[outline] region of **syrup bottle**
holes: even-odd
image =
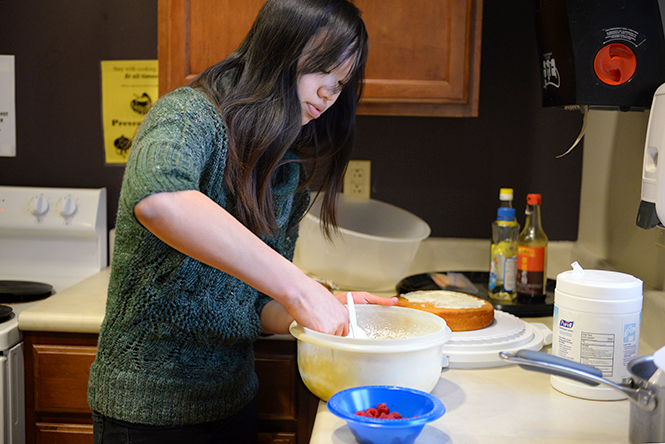
[[[548,239],[542,228],[541,219],[541,194],[527,194],[526,220],[524,228],[520,234],[518,240],[517,267],[517,280],[516,285],[517,301],[521,303],[541,303],[545,300],[547,276],[547,251]]]

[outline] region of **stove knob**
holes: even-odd
[[[76,202],[69,196],[68,196],[58,201],[57,206],[59,215],[65,218],[69,218],[73,216],[77,211],[78,207]]]
[[[32,198],[29,203],[29,210],[31,214],[35,216],[40,217],[46,214],[49,210],[50,206],[48,201],[43,195],[39,195]]]

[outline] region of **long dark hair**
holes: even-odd
[[[204,71],[189,84],[199,88],[218,106],[229,132],[229,149],[224,176],[225,183],[235,204],[236,217],[256,234],[271,234],[277,229],[270,190],[271,179],[287,151],[291,149],[299,155],[309,173],[307,181],[302,186],[309,186],[316,182],[318,190],[324,192],[322,218],[327,233],[336,226],[336,196],[341,191],[344,173],[350,157],[355,128],[356,107],[361,95],[368,49],[368,36],[358,8],[346,0],[266,0],[244,42],[227,58]],[[301,105],[297,92],[297,80],[304,74],[329,72],[349,60],[353,61],[350,76],[335,103],[318,118],[303,126]]]

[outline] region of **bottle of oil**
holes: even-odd
[[[517,273],[516,289],[517,293],[517,301],[521,303],[542,303],[545,299],[547,275],[547,253],[548,239],[542,228],[541,219],[541,194],[527,194],[527,201],[525,226],[518,238]]]
[[[516,279],[517,249],[517,243],[520,227],[515,218],[515,208],[500,207],[497,211],[497,218],[492,224],[492,237],[490,267],[490,275],[488,287],[489,291],[489,295],[492,299],[500,301],[513,301],[516,295],[515,291]]]

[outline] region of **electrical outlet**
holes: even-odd
[[[344,193],[361,197],[370,198],[371,179],[371,162],[368,160],[351,160],[348,165],[344,179]]]

